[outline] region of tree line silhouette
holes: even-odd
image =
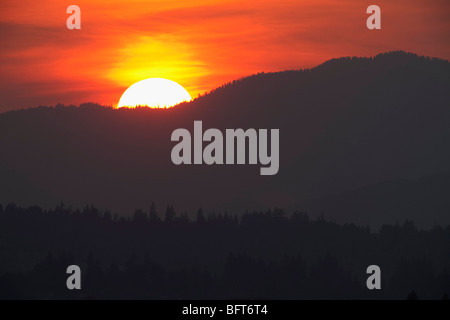
[[[205,213],[200,209],[194,217],[187,213],[177,214],[173,206],[167,206],[164,214],[159,214],[154,204],[147,210],[136,210],[132,217],[124,217],[89,206],[81,210],[68,208],[62,204],[48,211],[36,206],[25,208],[9,203],[5,208],[0,205],[0,299],[406,299],[446,299],[450,288],[450,227],[436,226],[429,230],[419,230],[411,221],[400,225],[383,225],[376,233],[367,227],[348,224],[342,225],[320,218],[311,220],[306,213],[296,212],[289,215],[281,209],[248,212],[241,215],[225,213]],[[82,291],[69,291],[66,287],[67,267],[73,264],[80,265],[82,272]],[[382,272],[382,289],[371,291],[366,288],[366,268],[372,264],[380,265]]]

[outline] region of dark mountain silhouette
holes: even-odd
[[[78,207],[92,203],[125,215],[138,207],[145,208],[153,200],[163,203],[173,203],[176,209],[192,211],[202,205],[206,210],[239,211],[279,206],[284,208],[308,209],[336,220],[351,220],[379,225],[385,220],[394,221],[414,217],[423,226],[450,223],[450,209],[444,192],[433,193],[437,185],[448,186],[450,167],[450,90],[450,62],[438,59],[423,57],[403,52],[391,52],[371,58],[342,58],[332,60],[310,70],[263,73],[235,81],[193,101],[168,110],[139,109],[135,110],[116,110],[91,104],[74,107],[43,107],[0,114],[0,202],[49,207],[61,202]],[[255,128],[280,129],[280,170],[276,176],[259,176],[259,166],[240,165],[220,166],[174,166],[170,160],[172,131],[178,128],[193,130],[193,120],[202,120],[204,129]],[[319,204],[312,199],[322,199]]]
[[[193,101],[169,110],[155,110],[146,108],[117,110],[97,105],[43,107],[0,114],[0,299],[390,299],[446,299],[450,288],[450,226],[450,153],[449,62],[402,52],[392,52],[372,58],[342,58],[329,61],[313,69],[256,75],[233,82]],[[280,130],[280,172],[274,176],[259,176],[259,165],[211,166],[204,165],[176,166],[171,163],[171,132],[178,128],[193,129],[193,120],[202,120],[204,128],[263,128]],[[83,290],[74,292],[66,289],[66,267],[72,264],[81,266]],[[382,290],[368,290],[366,268],[374,263],[382,269]],[[368,224],[377,229],[351,224],[339,224],[335,221]],[[153,205],[153,199],[160,205],[170,203],[165,210]]]

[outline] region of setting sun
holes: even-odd
[[[171,80],[160,78],[151,78],[149,79],[143,80],[136,83],[129,87],[123,94],[118,104],[118,108],[127,107],[147,106],[153,108],[167,108],[172,107],[182,102],[189,101],[192,99],[188,92],[179,84]]]

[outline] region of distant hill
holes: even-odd
[[[450,223],[450,209],[445,193],[427,193],[429,180],[437,179],[433,186],[449,186],[450,160],[450,62],[438,59],[423,57],[403,52],[390,52],[371,58],[343,58],[330,60],[313,69],[259,74],[235,81],[193,101],[168,110],[139,109],[135,110],[119,110],[88,104],[77,107],[43,107],[0,114],[0,203],[16,202],[22,205],[53,206],[62,201],[68,205],[79,206],[91,203],[126,214],[137,208],[148,208],[152,200],[162,205],[173,203],[178,212],[192,212],[201,206],[206,210],[232,210],[236,212],[275,206],[301,210],[308,209],[339,221],[351,220],[378,225],[384,222],[415,218],[424,226],[440,223]],[[179,127],[193,130],[193,120],[202,120],[204,128],[255,128],[280,129],[280,172],[274,176],[259,176],[259,166],[238,165],[222,166],[174,166],[169,155],[174,144],[170,140],[171,132]]]

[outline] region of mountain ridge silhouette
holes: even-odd
[[[441,173],[445,180],[450,169],[450,150],[449,107],[450,62],[441,59],[424,57],[399,51],[377,55],[372,58],[342,58],[330,60],[312,69],[258,74],[228,83],[195,100],[170,109],[112,109],[93,104],[36,108],[0,114],[0,146],[4,155],[0,160],[0,203],[16,202],[22,205],[38,205],[50,207],[62,201],[73,206],[80,206],[91,203],[126,214],[140,207],[148,207],[153,200],[159,203],[173,203],[178,210],[194,212],[201,206],[207,210],[240,211],[270,207],[307,208],[313,199],[325,199],[331,194],[341,194],[386,181],[414,180]],[[228,166],[176,166],[171,163],[170,152],[174,144],[170,140],[171,132],[180,127],[192,131],[194,120],[202,120],[205,128],[280,129],[280,172],[274,177],[259,177],[259,166],[240,165]],[[436,213],[413,213],[424,218],[421,224],[448,223],[450,209],[443,200]],[[386,216],[367,207],[368,215],[361,211],[355,219],[362,223],[381,224]],[[313,205],[313,211],[327,209],[326,215],[339,221],[344,209]],[[408,214],[403,212],[397,216],[402,221]],[[401,199],[409,199],[402,190]]]

